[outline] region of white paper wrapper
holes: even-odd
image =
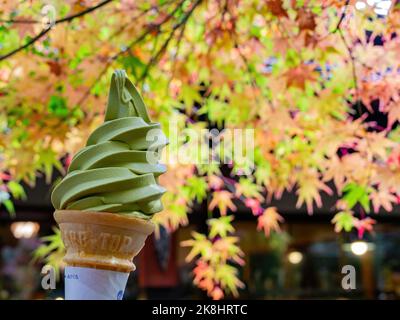
[[[122,300],[124,292],[129,275],[128,273],[88,268],[76,267],[65,267],[65,300]]]

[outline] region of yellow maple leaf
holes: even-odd
[[[322,206],[322,202],[320,192],[323,191],[330,195],[332,193],[331,189],[320,180],[319,173],[313,169],[308,170],[300,173],[298,179],[298,183],[299,187],[296,193],[298,194],[298,200],[295,207],[299,208],[304,203],[306,204],[307,210],[311,215],[313,211],[313,202],[315,202],[318,208]]]
[[[227,191],[223,190],[221,191],[217,191],[213,192],[213,198],[209,205],[209,210],[213,210],[214,208],[218,207],[219,210],[222,216],[224,216],[227,214],[227,210],[228,208],[233,211],[237,210],[236,209],[236,206],[232,203],[233,194]]]
[[[258,221],[257,230],[262,230],[263,229],[266,236],[270,235],[271,231],[275,231],[279,232],[281,230],[280,227],[279,223],[283,222],[284,218],[280,215],[278,214],[277,209],[276,207],[269,207],[264,210],[263,214],[259,216]]]

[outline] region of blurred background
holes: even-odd
[[[52,189],[65,174],[74,154],[84,146],[90,133],[103,122],[111,76],[115,69],[124,69],[143,96],[153,121],[159,122],[171,142],[162,156],[168,170],[159,180],[168,191],[163,199],[164,210],[153,218],[157,229],[135,261],[138,269],[130,276],[124,299],[400,299],[400,131],[400,0],[339,1],[285,0],[244,1],[240,0],[186,0],[112,1],[78,0],[58,1],[2,0],[0,8],[0,299],[63,299],[63,247],[54,218],[50,196]],[[241,161],[226,156],[235,152],[238,147],[229,143],[217,148],[236,129],[251,130]],[[46,263],[54,267],[58,276],[56,290],[43,290],[41,269]],[[355,288],[346,291],[342,285],[346,264],[355,267]],[[204,148],[213,152],[205,154],[195,152]]]
[[[383,213],[378,217],[379,224],[374,233],[360,240],[355,232],[343,234],[336,234],[329,223],[333,216],[328,210],[322,208],[309,217],[305,211],[293,210],[296,200],[294,195],[286,194],[281,200],[274,202],[286,220],[282,232],[266,237],[263,233],[255,232],[256,224],[248,208],[238,205],[237,216],[234,226],[240,239],[240,246],[246,254],[245,258],[246,264],[240,268],[240,276],[246,287],[240,291],[240,298],[251,299],[398,299],[400,295],[400,254],[399,211],[394,211],[388,216]],[[32,253],[40,244],[39,237],[51,234],[56,222],[52,219],[53,209],[50,202],[48,185],[40,180],[34,189],[27,188],[28,200],[18,201],[16,205],[17,218],[9,218],[3,212],[1,223],[1,299],[54,299],[63,297],[63,282],[58,280],[56,290],[43,290],[41,286],[43,263],[32,262]],[[135,260],[138,269],[130,276],[124,299],[203,299],[208,297],[192,283],[192,264],[188,264],[185,260],[189,250],[180,246],[180,242],[189,238],[191,231],[207,231],[207,205],[197,204],[194,209],[189,225],[181,228],[168,236],[164,233],[158,240],[153,236],[148,239],[145,248]],[[356,270],[356,290],[346,291],[342,287],[342,280],[345,275],[341,273],[343,265],[353,265]],[[326,198],[327,204],[333,204],[334,200]]]

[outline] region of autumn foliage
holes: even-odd
[[[125,68],[140,89],[154,119],[161,122],[167,134],[173,122],[179,129],[226,128],[251,128],[255,130],[255,168],[241,168],[231,162],[228,175],[217,165],[167,163],[169,171],[159,180],[169,190],[164,198],[165,210],[155,217],[156,222],[171,231],[188,224],[188,216],[194,203],[207,202],[210,213],[208,234],[196,233],[182,244],[191,248],[188,261],[195,260],[194,283],[217,300],[227,293],[237,294],[242,286],[236,266],[245,263],[232,223],[237,204],[242,202],[256,218],[259,230],[268,234],[279,231],[284,218],[268,202],[288,191],[297,194],[297,208],[304,206],[311,215],[313,208],[323,206],[321,194],[338,197],[333,222],[336,231],[358,231],[359,236],[372,231],[375,221],[369,216],[383,209],[390,212],[398,202],[400,194],[400,134],[398,124],[400,117],[400,6],[394,2],[384,15],[378,7],[367,5],[361,10],[356,10],[354,1],[271,0],[259,1],[229,0],[69,1],[53,1],[56,15],[51,29],[42,20],[43,1],[6,1],[0,7],[0,201],[12,213],[14,209],[11,196],[17,198],[25,196],[20,181],[33,185],[38,175],[45,175],[50,183],[54,169],[63,173],[74,153],[83,146],[90,132],[102,122],[110,75],[115,68]],[[168,147],[179,150],[196,148],[199,141],[183,140]],[[237,175],[247,169],[249,175]]]

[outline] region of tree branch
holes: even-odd
[[[347,9],[349,5],[350,1],[351,0],[346,0],[346,2],[344,6],[344,9],[340,17],[335,29],[334,29],[332,33],[335,33],[339,31],[342,23],[343,23],[343,22],[345,18],[347,13]]]
[[[0,19],[0,22],[3,23],[20,24],[36,24],[41,22],[37,20],[22,20],[24,19],[16,20],[10,20]]]
[[[186,0],[181,0],[178,5],[174,8],[172,12],[167,15],[161,22],[154,24],[150,24],[146,30],[137,38],[130,43],[123,49],[116,54],[110,59],[114,60],[120,55],[126,52],[131,48],[146,38],[150,33],[155,31],[159,31],[161,26],[170,20],[173,16],[182,6],[185,1]]]
[[[339,34],[348,52],[352,69],[352,74],[355,90],[355,92],[356,106],[361,117],[362,113],[359,98],[359,96],[358,79],[356,70],[355,59],[352,49],[345,39],[343,32],[341,28],[339,28]]]
[[[180,51],[181,45],[182,40],[185,32],[186,26],[186,24],[184,24],[180,30],[180,33],[179,33],[176,45],[176,50],[172,58],[172,67],[171,76],[168,83],[167,88],[167,92],[171,82],[175,76],[176,71],[177,59]]]
[[[55,24],[64,23],[64,22],[68,22],[92,12],[110,3],[115,0],[105,0],[94,6],[82,11],[70,16],[57,20],[56,20]]]
[[[144,71],[141,76],[138,80],[141,82],[146,78],[151,67],[157,62],[160,57],[167,49],[169,44],[173,38],[176,31],[177,30],[183,26],[185,26],[188,20],[197,6],[203,1],[201,0],[197,0],[192,6],[188,12],[186,12],[186,13],[181,21],[173,26],[172,30],[166,40],[160,48],[156,53],[156,54],[152,56]]]
[[[185,0],[182,0],[160,23],[154,24],[149,25],[146,29],[139,37],[134,40],[123,49],[118,52],[113,56],[110,57],[104,67],[94,81],[90,86],[85,92],[81,98],[78,103],[81,104],[86,100],[94,86],[96,85],[107,71],[111,64],[122,54],[126,52],[131,48],[145,39],[149,34],[155,30],[159,30],[162,25],[170,20],[173,16],[183,4]]]
[[[346,0],[346,2],[344,6],[344,9],[342,13],[335,29],[334,29],[332,33],[340,32],[339,33],[340,37],[345,46],[349,56],[352,69],[352,75],[354,84],[355,92],[355,96],[357,109],[361,117],[362,112],[358,95],[359,95],[358,80],[356,69],[356,64],[355,57],[354,57],[352,49],[345,39],[341,26],[346,16],[348,7],[350,2],[350,0]]]
[[[88,8],[87,9],[77,13],[60,19],[55,21],[53,25],[49,27],[44,29],[38,34],[30,40],[25,44],[1,56],[0,57],[0,61],[4,60],[10,57],[32,45],[37,41],[40,39],[50,31],[52,27],[58,24],[69,22],[77,18],[81,17],[98,9],[113,1],[114,0],[106,0],[101,2],[95,6]]]

